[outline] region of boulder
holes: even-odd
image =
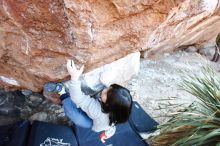
[[[144,0],[135,1],[123,0],[111,0],[107,1],[99,0],[49,0],[45,1],[41,0],[28,0],[24,1],[16,0],[2,0],[0,3],[0,79],[0,87],[10,90],[15,89],[29,89],[36,92],[41,91],[44,84],[49,81],[62,81],[68,79],[68,74],[66,68],[66,59],[73,59],[78,66],[85,65],[85,73],[126,56],[131,53],[138,51],[146,52],[145,56],[149,57],[156,54],[167,51],[167,52],[175,50],[187,45],[198,45],[211,41],[219,30],[219,0],[213,0],[210,2],[207,0]]]
[[[144,56],[149,57],[156,56],[165,52],[169,52],[182,49],[186,49],[190,46],[195,46],[198,48],[203,48],[208,45],[215,46],[215,41],[217,36],[220,31],[220,0],[186,0],[170,12],[167,18],[164,22],[160,24],[158,28],[153,31],[149,38],[146,38],[146,43],[143,49],[145,52]]]

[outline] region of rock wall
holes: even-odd
[[[174,8],[169,14],[166,20],[151,34],[149,38],[146,38],[146,43],[143,49],[146,53],[145,52],[145,57],[152,56],[165,52],[188,48],[186,47],[193,46],[199,48],[205,45],[215,45],[215,41],[217,36],[220,31],[220,0],[194,0],[196,1],[190,0],[186,0],[177,7]]]
[[[77,65],[85,64],[86,72],[123,57],[130,53],[138,51],[147,51],[147,56],[166,51],[171,51],[183,45],[189,45],[197,43],[206,42],[215,36],[215,33],[219,28],[219,0],[212,0],[212,3],[207,0],[143,0],[134,1],[124,0],[49,0],[45,1],[41,0],[0,0],[0,86],[9,89],[26,88],[35,91],[40,91],[44,83],[50,81],[60,81],[68,78],[68,74],[65,65],[68,58],[74,59]],[[208,31],[203,29],[209,27]],[[188,40],[189,36],[192,39]]]

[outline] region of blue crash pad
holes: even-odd
[[[148,146],[148,144],[139,136],[138,132],[150,132],[155,129],[155,128],[158,123],[149,116],[141,107],[137,102],[134,102],[132,108],[132,112],[128,122],[116,126],[116,133],[109,139],[103,144],[100,139],[100,133],[94,132],[90,129],[83,128],[75,125],[71,128],[63,125],[59,125],[50,123],[35,121],[32,124],[28,121],[23,120],[17,123],[10,125],[0,126],[0,146],[43,146],[102,146],[106,145],[111,146]]]
[[[30,122],[26,120],[22,120],[13,124],[8,125],[0,126],[0,146],[25,146],[27,142],[27,138],[30,126]]]
[[[129,120],[129,122],[134,131],[135,131],[139,133],[140,132],[151,132],[155,130],[157,125],[159,124],[145,112],[138,102],[134,101],[132,106],[132,110]]]
[[[101,146],[105,145],[118,146],[147,146],[147,144],[133,131],[128,122],[126,123],[117,125],[116,129],[116,133],[109,139],[106,140],[105,144],[103,144],[100,140],[100,134],[102,133],[97,133],[85,128],[80,128],[82,127],[76,126],[75,129],[76,137],[78,141],[80,146]]]
[[[44,122],[34,121],[32,125],[30,133],[28,142],[28,146],[77,146],[78,144],[72,129],[66,126],[62,125],[58,125]]]

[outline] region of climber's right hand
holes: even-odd
[[[77,66],[75,65],[73,60],[67,60],[67,68],[69,75],[70,73],[71,79],[71,80],[75,80],[74,81],[78,80],[81,75],[82,74],[84,69],[84,64],[79,70],[75,67]]]

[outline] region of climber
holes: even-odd
[[[67,60],[67,69],[71,77],[70,81],[66,82],[65,84],[59,83],[49,83],[45,84],[44,89],[50,92],[56,92],[60,95],[59,99],[61,100],[66,116],[70,118],[72,122],[77,125],[86,128],[90,128],[96,132],[101,132],[100,139],[104,144],[106,138],[107,139],[114,135],[116,129],[115,124],[123,123],[127,121],[131,112],[132,102],[132,97],[130,94],[129,90],[117,84],[113,84],[101,91],[97,98],[92,98],[89,96],[84,94],[81,90],[81,83],[79,79],[83,71],[84,66],[78,70],[72,60]],[[103,79],[103,76],[101,76],[101,83]]]

